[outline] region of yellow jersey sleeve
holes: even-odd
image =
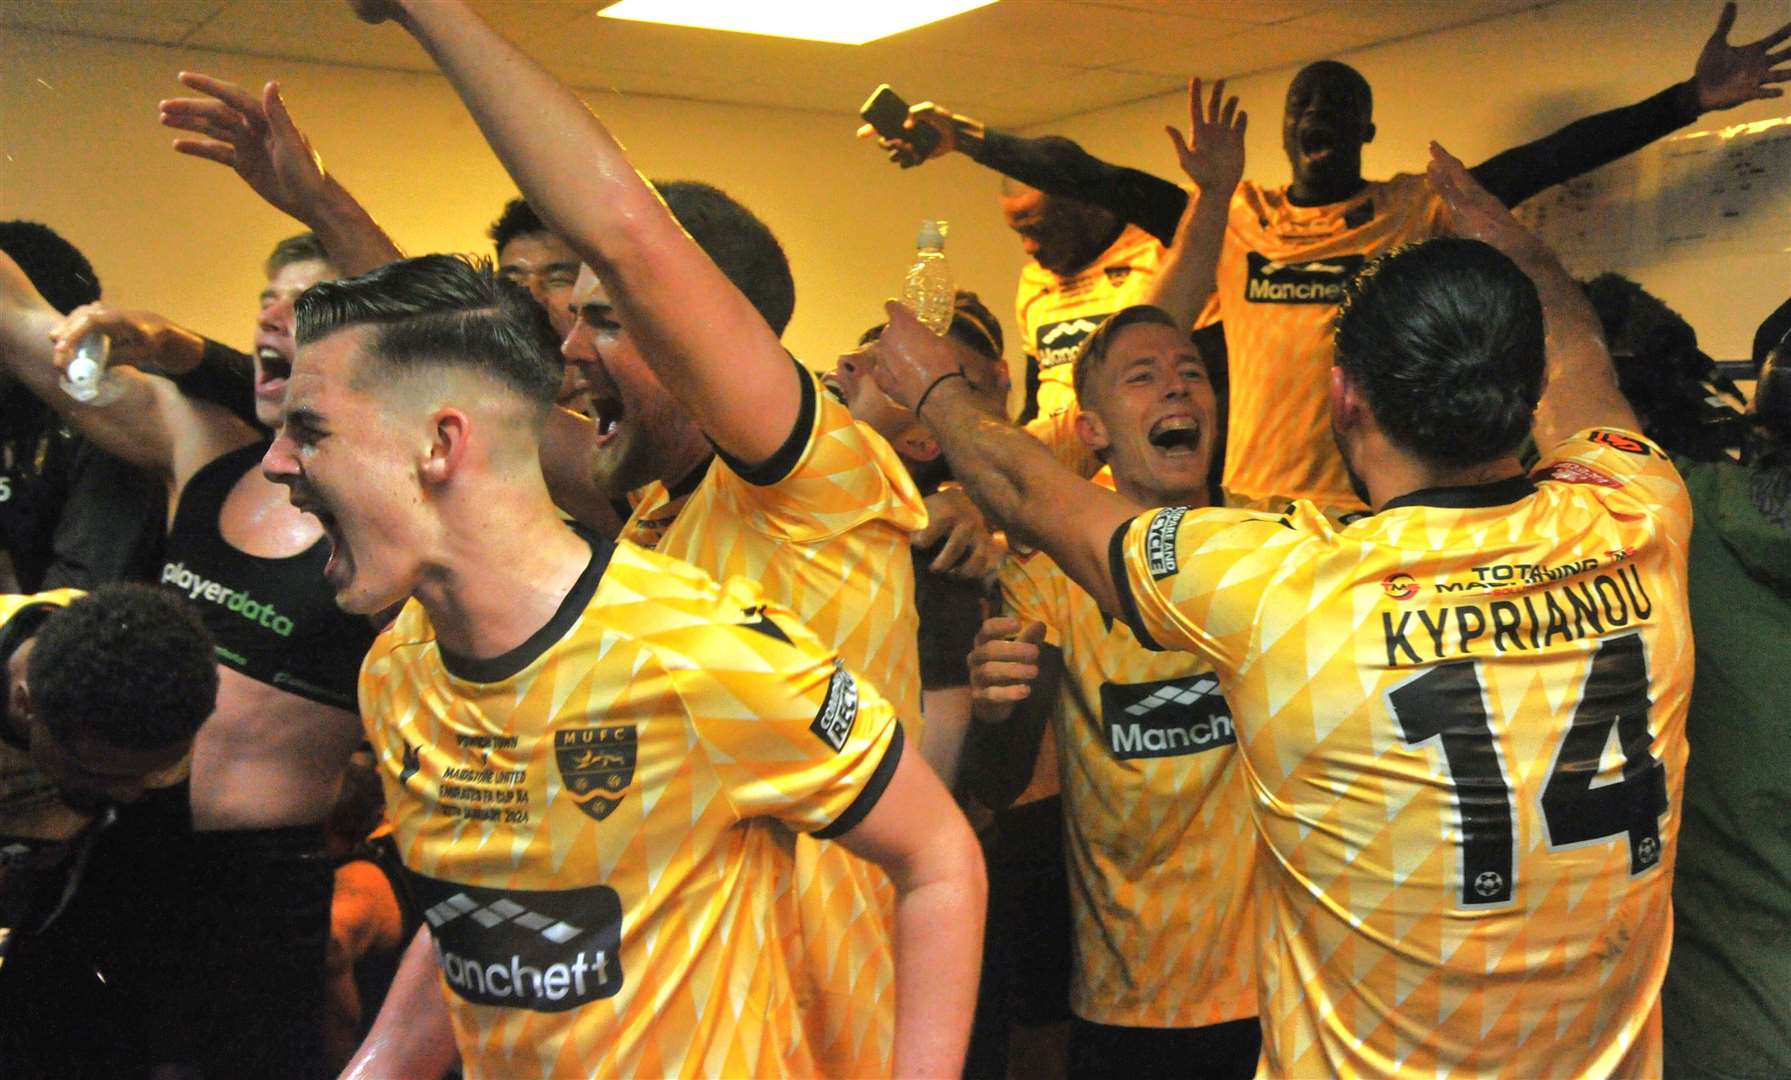
[[[884,517],[901,529],[914,530],[926,526],[925,507],[906,469],[891,446],[867,426],[855,422],[846,406],[821,390],[817,377],[793,360],[802,395],[798,419],[784,445],[767,461],[750,466],[721,455],[728,468],[716,470],[720,492],[738,511],[745,526],[777,540],[804,543],[835,536],[868,521]]]
[[[1258,625],[1258,613],[1267,590],[1273,585],[1292,548],[1307,536],[1288,516],[1222,508],[1169,507],[1147,512],[1116,531],[1109,550],[1109,568],[1121,600],[1122,616],[1145,648],[1189,650],[1209,657],[1222,669],[1234,669],[1243,661]],[[1322,523],[1324,519],[1306,503],[1298,503],[1288,511]]]
[[[1683,480],[1665,452],[1640,433],[1604,428],[1583,429],[1546,453],[1532,471],[1532,478],[1540,484],[1551,483],[1575,486],[1614,512],[1631,512],[1655,522],[1682,549],[1689,541],[1692,518],[1691,502]]]
[[[902,734],[894,710],[875,688],[857,677],[784,608],[761,604],[746,610],[739,631],[784,644],[786,649],[751,638],[752,655],[766,664],[705,665],[679,671],[675,681],[696,734],[709,750],[722,784],[721,792],[741,818],[773,817],[796,830],[831,838],[849,831],[876,804],[902,753]]]

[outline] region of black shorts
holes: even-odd
[[[40,958],[55,961],[65,1001],[42,1005],[53,1017],[56,1060],[40,1059],[44,1076],[136,1076],[161,1063],[193,1066],[207,1077],[310,1078],[319,1075],[324,972],[333,884],[332,864],[322,856],[322,826],[195,833],[163,804],[129,808],[96,849],[76,901],[48,932]]]
[[[965,1076],[1005,1076],[1008,1029],[1011,1023],[1028,1027],[1070,1020],[1071,927],[1063,836],[1061,798],[1053,796],[997,814],[984,842],[989,888],[982,978]]]
[[[1099,1024],[1077,1017],[1071,1022],[1069,1052],[1069,1075],[1081,1080],[1250,1080],[1255,1074],[1261,1047],[1261,1027],[1256,1017],[1196,1028],[1143,1028]]]

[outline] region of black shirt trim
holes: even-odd
[[[1124,542],[1129,529],[1136,518],[1121,524],[1114,532],[1109,544],[1109,570],[1121,607],[1120,616],[1132,631],[1139,644],[1151,651],[1160,652],[1167,651],[1144,629],[1142,617],[1131,589],[1124,554]]]
[[[1388,501],[1379,512],[1407,506],[1426,506],[1444,508],[1479,508],[1513,504],[1536,493],[1536,486],[1528,477],[1520,474],[1506,479],[1482,484],[1429,488],[1411,492]]]
[[[770,458],[757,465],[748,465],[717,446],[717,454],[739,477],[756,486],[767,487],[779,483],[793,472],[808,446],[818,409],[818,394],[815,380],[792,355],[790,359],[797,375],[801,397],[799,413],[793,428],[786,440]]]
[[[511,678],[526,668],[561,640],[588,607],[615,550],[614,543],[584,531],[574,529],[592,548],[591,559],[550,620],[520,645],[498,656],[484,659],[462,655],[440,647],[444,667],[456,678],[479,683],[496,683]]]
[[[834,839],[852,830],[866,817],[880,799],[892,778],[905,746],[905,737],[903,729],[898,721],[891,741],[882,759],[855,799],[833,823],[811,834],[819,839]]]

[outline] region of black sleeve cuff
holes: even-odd
[[[903,729],[898,721],[891,741],[882,759],[856,798],[833,823],[811,834],[819,839],[834,839],[852,830],[869,814],[881,797],[893,776],[905,746],[905,737]]]
[[[253,362],[250,357],[210,339],[205,339],[200,363],[187,373],[169,377],[185,397],[218,405],[257,428],[262,428],[255,414]]]
[[[1127,533],[1134,519],[1121,524],[1115,531],[1109,543],[1109,570],[1121,608],[1120,615],[1141,645],[1150,650],[1160,652],[1167,651],[1157,643],[1144,627],[1142,618],[1131,589],[1126,566],[1124,547]]]
[[[756,486],[767,487],[779,483],[793,472],[808,447],[818,408],[818,394],[814,377],[792,355],[791,359],[798,381],[801,401],[795,425],[786,440],[770,458],[756,465],[747,465],[717,446],[717,454],[739,477]]]

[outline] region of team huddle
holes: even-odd
[[[1360,73],[1329,60],[1299,72],[1283,126],[1295,182],[1273,190],[1243,179],[1245,114],[1223,85],[1190,84],[1188,125],[1170,132],[1186,186],[1095,160],[1064,139],[1011,136],[928,103],[910,115],[937,143],[880,140],[904,167],[958,151],[1007,176],[1001,207],[1034,260],[1019,283],[1028,408],[1011,420],[999,322],[968,292],[941,334],[896,302],[824,378],[784,351],[795,283],[772,231],[726,193],[696,181],[647,181],[579,98],[457,0],[350,0],[366,22],[395,22],[433,57],[522,193],[493,228],[498,260],[403,253],[316,156],[279,98],[191,72],[160,112],[183,153],[223,164],[309,230],[273,251],[248,357],[154,315],[55,292],[44,260],[8,243],[0,260],[0,387],[168,495],[151,583],[70,589],[19,556],[0,613],[9,702],[0,722],[0,1064],[23,1075],[488,1076],[1656,1076],[1685,1069],[1662,1022],[1688,793],[1688,725],[1705,634],[1693,533],[1701,483],[1632,398],[1589,294],[1507,207],[1714,111],[1777,93],[1791,30],[1730,46],[1730,4],[1688,82],[1468,168],[1435,143],[1427,170],[1371,183],[1359,174],[1372,97]],[[345,941],[322,836],[358,759],[378,777],[395,912],[383,997],[336,1052],[319,1041],[337,992],[321,975]],[[1777,478],[1791,434],[1785,310],[1763,332],[1748,465],[1707,466]],[[108,394],[84,403],[63,388],[89,334],[109,336]],[[1755,513],[1791,541],[1781,488]],[[1067,1022],[1066,1041],[1039,1062],[1041,1028]]]

